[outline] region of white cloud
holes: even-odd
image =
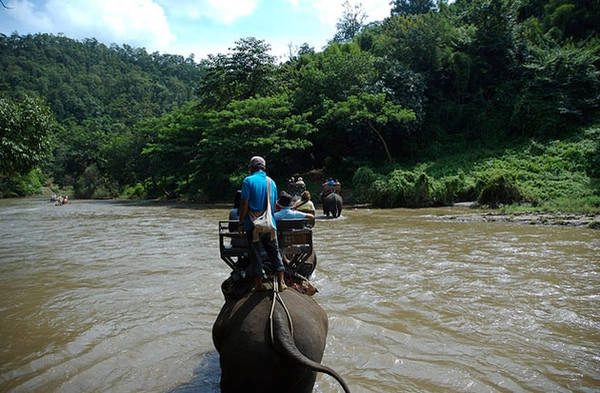
[[[153,0],[48,0],[44,6],[37,5],[33,2],[28,0],[13,0],[10,4],[14,16],[26,30],[37,32],[63,33],[69,37],[81,39],[94,37],[104,42],[121,44],[126,43],[137,46],[147,47],[152,50],[166,51],[176,38],[171,31],[162,8]]]
[[[106,44],[116,43],[146,48],[149,52],[178,53],[186,56],[193,52],[197,60],[203,58],[208,54],[223,53],[239,38],[245,36],[257,36],[271,44],[274,56],[287,56],[290,44],[297,45],[305,42],[319,51],[335,33],[337,20],[342,16],[344,0],[4,0],[10,8],[0,15],[0,31],[7,34],[17,31],[20,35],[40,32],[64,35],[73,39],[94,38]],[[368,17],[366,23],[388,17],[390,10],[389,0],[350,0],[351,5],[360,3]],[[286,2],[292,5],[300,19],[299,23],[282,24],[274,23],[280,21],[276,12],[281,11],[281,3],[277,7],[275,2]],[[306,30],[297,29],[300,23],[305,23]],[[263,25],[265,29],[258,25],[256,21]],[[235,23],[241,19],[243,23]]]
[[[218,23],[228,25],[234,22],[239,18],[251,15],[257,7],[257,0],[178,0],[176,3],[172,0],[157,0],[169,14],[179,18],[185,18],[195,20],[205,18]]]
[[[381,21],[390,16],[391,6],[389,0],[363,0],[362,3],[367,15],[367,21],[370,22],[377,21]]]
[[[339,18],[342,16],[344,9],[343,5],[346,0],[285,0],[295,7],[304,8],[310,8],[314,10],[322,24],[326,25],[335,26]],[[390,15],[390,11],[391,7],[388,0],[349,0],[350,5],[353,6],[360,3],[367,16],[367,22],[377,21],[382,20]]]
[[[220,17],[224,24],[229,24],[240,17],[250,15],[255,10],[257,5],[256,1],[248,0],[244,1],[230,0],[209,0],[210,8],[208,9],[212,11],[214,17]]]
[[[7,3],[8,8],[6,12],[10,14],[13,18],[29,32],[32,31],[36,32],[39,31],[49,31],[53,24],[52,20],[40,10],[35,10],[36,6],[31,2],[27,0],[14,0]]]

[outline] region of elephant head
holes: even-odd
[[[326,373],[338,380],[346,393],[350,392],[342,378],[333,370],[320,363],[325,349],[328,324],[326,312],[310,297],[291,289],[279,293],[275,291],[252,292],[237,300],[227,300],[213,325],[213,342],[220,356],[222,393],[254,392],[267,393],[311,393],[316,379],[316,372]]]

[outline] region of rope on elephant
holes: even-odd
[[[273,280],[273,294],[271,307],[269,317],[270,328],[271,342],[274,343],[273,315],[276,302],[278,301],[282,306],[285,311],[290,327],[290,331],[293,338],[294,332],[293,323],[291,315],[279,293],[277,280],[275,277]]]

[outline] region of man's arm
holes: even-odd
[[[314,215],[309,213],[305,213],[306,217],[309,221],[309,224],[312,226],[314,226],[315,222],[315,217]]]

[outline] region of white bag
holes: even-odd
[[[275,229],[272,222],[272,215],[268,206],[267,210],[263,211],[258,217],[253,217],[253,214],[251,214],[252,221],[254,225],[254,231],[258,233],[269,233]]]
[[[271,190],[270,183],[270,179],[271,178],[267,177],[267,205],[266,210],[257,213],[249,212],[250,218],[254,226],[254,237],[253,241],[258,241],[258,236],[265,233],[269,233],[273,236],[275,233],[275,227],[273,223],[271,208],[270,198]]]

